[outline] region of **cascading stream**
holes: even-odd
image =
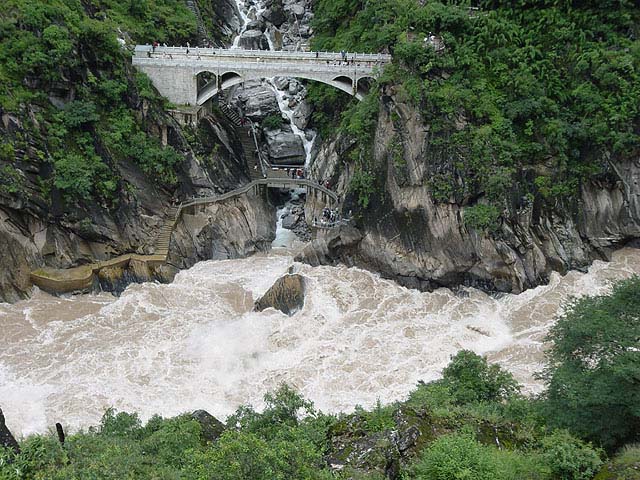
[[[273,78],[267,80],[273,90],[277,100],[281,113],[289,120],[293,133],[301,139],[305,153],[305,167],[309,167],[311,160],[313,146],[316,136],[315,132],[310,132],[308,139],[307,134],[302,129],[298,128],[294,121],[294,111],[289,107],[288,102],[285,98],[284,92],[277,88]],[[240,48],[239,43],[243,33],[246,32],[248,23],[251,19],[250,16],[254,14],[254,18],[258,18],[266,9],[262,3],[257,1],[248,8],[244,0],[235,0],[243,22],[239,33],[234,40],[231,48]],[[268,42],[270,50],[274,50],[274,46],[270,34],[265,34]]]

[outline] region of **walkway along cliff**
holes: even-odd
[[[113,259],[67,269],[53,269],[41,268],[31,273],[31,281],[40,288],[51,293],[65,293],[90,289],[109,280],[122,275],[125,270],[130,269],[136,272],[136,277],[143,279],[166,279],[161,267],[167,263],[172,234],[184,211],[204,205],[208,205],[232,199],[242,195],[259,195],[265,188],[288,189],[305,187],[308,193],[313,192],[326,204],[335,203],[339,200],[334,192],[310,180],[289,178],[283,170],[273,170],[268,168],[265,178],[256,179],[241,187],[221,195],[193,199],[169,210],[164,224],[159,231],[155,244],[155,253],[150,255],[126,254]]]
[[[223,89],[251,78],[260,78],[283,73],[321,81],[347,92],[359,99],[367,92],[358,84],[361,79],[377,76],[383,66],[392,60],[389,55],[382,55],[300,52],[274,52],[194,48],[137,46],[132,63],[148,74],[158,90],[176,104],[175,113],[185,115],[185,123],[195,123],[207,116],[207,110],[200,107]],[[221,103],[220,108],[229,122],[234,126],[242,147],[244,160],[251,177],[251,182],[221,195],[209,196],[188,200],[167,210],[163,225],[158,230],[153,253],[149,255],[129,254],[68,269],[41,268],[31,272],[30,277],[33,284],[50,293],[64,293],[87,290],[99,287],[116,291],[120,290],[132,279],[169,281],[177,269],[169,263],[171,237],[184,211],[233,199],[243,195],[258,195],[270,188],[281,189],[306,188],[307,195],[314,195],[314,204],[334,205],[338,204],[338,195],[314,180],[289,178],[285,171],[271,168],[267,160],[262,157],[253,124],[245,125],[226,104]],[[198,74],[208,72],[214,76],[208,83],[198,90]]]

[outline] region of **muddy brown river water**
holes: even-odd
[[[292,318],[273,310],[257,313],[252,311],[253,302],[293,263],[290,254],[277,251],[240,260],[200,262],[189,270],[180,272],[172,284],[164,285],[150,283],[130,286],[119,298],[106,293],[57,298],[38,291],[31,299],[11,305],[0,304],[0,403],[10,428],[19,436],[45,431],[59,421],[72,430],[97,423],[107,407],[139,412],[143,420],[155,413],[168,416],[201,407],[222,418],[244,402],[260,407],[263,394],[283,381],[292,384],[323,410],[336,411],[404,398],[419,380],[436,379],[452,354],[463,348],[471,349],[510,369],[531,393],[541,389],[532,374],[542,367],[544,337],[562,303],[569,297],[607,292],[612,281],[640,273],[640,250],[624,249],[617,252],[610,263],[596,261],[586,274],[575,272],[553,276],[549,284],[517,295],[490,296],[472,288],[456,294],[444,288],[428,294],[406,289],[373,274],[356,268],[294,266],[308,280],[305,307]]]

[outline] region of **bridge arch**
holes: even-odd
[[[344,75],[339,75],[332,79],[305,73],[297,73],[294,75],[281,75],[283,76],[320,82],[329,85],[355,97],[360,101],[368,92],[368,82],[375,78],[368,75],[359,77],[354,81],[350,78]],[[211,82],[202,88],[198,90],[197,99],[197,105],[201,106],[221,91],[250,80],[260,80],[268,78],[263,76],[251,75],[243,76],[236,72],[230,71],[224,73],[218,77],[216,82]],[[366,79],[366,83],[361,81]]]

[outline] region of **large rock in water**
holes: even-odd
[[[259,300],[255,302],[255,310],[260,311],[270,307],[277,309],[290,316],[303,307],[304,303],[304,277],[297,274],[288,274],[278,279],[270,289]]]
[[[7,448],[14,451],[15,453],[19,453],[20,451],[19,445],[7,427],[6,428],[5,419],[2,411],[0,408],[0,447]]]
[[[239,41],[239,44],[242,48],[252,50],[268,50],[269,48],[268,40],[264,35],[262,31],[258,29],[252,30],[247,30],[243,32]]]

